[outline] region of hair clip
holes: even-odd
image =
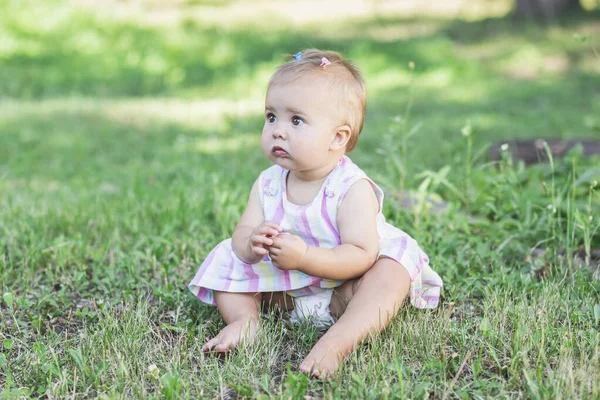
[[[325,68],[325,67],[331,64],[331,63],[327,58],[323,57],[322,57],[320,66],[322,66],[324,70]]]
[[[302,58],[302,54],[303,53],[299,52],[293,55],[293,56],[295,60],[301,60]]]

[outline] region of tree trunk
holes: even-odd
[[[552,19],[560,17],[561,15],[582,9],[579,0],[516,0],[514,11],[514,15],[518,17]]]

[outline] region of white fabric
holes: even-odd
[[[314,324],[317,328],[326,328],[333,324],[335,321],[330,311],[330,305],[333,293],[333,289],[327,289],[327,290],[317,293],[294,297],[294,308],[290,315],[290,322],[297,324],[304,320],[308,320]]]

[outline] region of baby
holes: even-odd
[[[421,308],[437,307],[442,280],[429,266],[427,256],[410,236],[386,222],[382,213],[383,191],[345,155],[355,148],[363,125],[366,103],[366,86],[358,69],[335,52],[311,49],[298,53],[275,71],[267,89],[262,144],[263,153],[274,165],[262,172],[252,187],[247,206],[231,238],[219,243],[204,261],[189,287],[199,300],[217,306],[227,326],[203,346],[203,351],[227,352],[244,340],[251,340],[258,331],[260,312],[264,305],[291,311],[291,322],[307,317],[320,327],[331,325],[298,368],[321,379],[331,376],[345,357],[367,337],[384,329],[408,294],[412,305]]]

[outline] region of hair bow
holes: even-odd
[[[323,69],[325,69],[325,67],[331,64],[331,63],[327,58],[323,57],[322,57],[320,66],[324,68]]]
[[[301,60],[302,58],[302,54],[303,53],[299,52],[293,55],[293,56],[295,60]]]

